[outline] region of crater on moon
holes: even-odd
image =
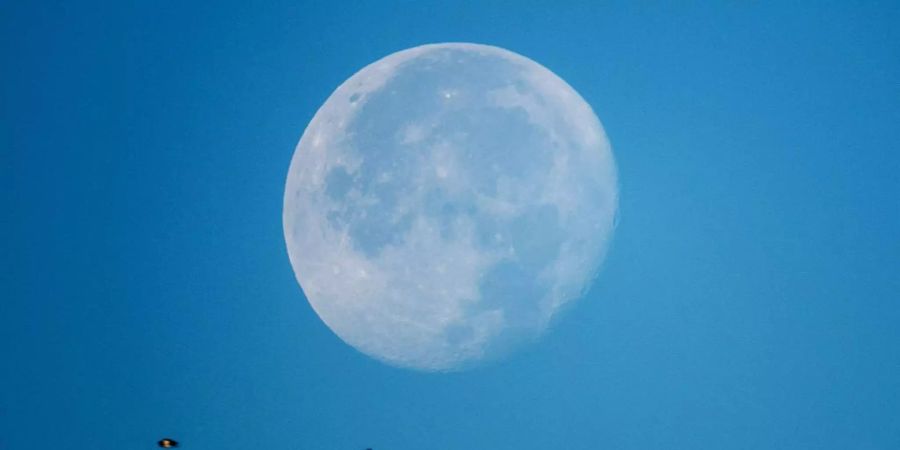
[[[566,83],[544,67],[520,55],[492,46],[453,43],[422,46],[394,53],[362,69],[338,87],[313,117],[294,152],[285,189],[283,223],[288,252],[296,277],[314,310],[341,339],[364,353],[394,365],[424,370],[456,370],[501,354],[540,335],[563,306],[581,296],[596,276],[613,229],[617,205],[616,167],[601,124],[587,103]]]

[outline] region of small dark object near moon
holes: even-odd
[[[167,438],[163,438],[165,439],[161,439],[158,443],[158,446],[162,448],[172,448],[177,447],[179,446],[178,442],[172,439]]]

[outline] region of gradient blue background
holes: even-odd
[[[176,2],[12,2],[0,5],[0,153],[3,247],[0,257],[0,449],[150,449],[164,434],[178,438],[186,449],[665,449],[900,449],[900,9],[896,2],[769,3],[700,7],[581,3],[477,2],[338,3],[229,1],[187,6]],[[497,44],[541,62],[574,86],[599,114],[613,143],[621,178],[621,223],[597,286],[542,341],[498,363],[463,373],[437,375],[398,370],[369,359],[342,343],[318,319],[301,294],[286,256],[281,227],[282,190],[290,158],[304,127],[335,86],[366,64],[402,48],[444,40]]]

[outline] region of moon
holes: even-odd
[[[312,308],[329,328],[352,348],[391,365],[426,371],[452,371],[472,367],[505,354],[541,336],[562,309],[583,295],[596,278],[614,229],[618,195],[616,167],[606,134],[592,109],[574,89],[548,69],[527,58],[499,47],[465,43],[446,43],[419,46],[391,54],[359,70],[331,94],[307,126],[291,160],[284,193],[283,224],[287,250],[296,277]]]

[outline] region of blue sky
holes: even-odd
[[[358,2],[222,2],[216,4],[16,2],[0,7],[0,160],[4,240],[0,261],[0,448],[150,448],[166,434],[192,449],[588,449],[900,448],[900,81],[900,8],[893,2],[774,2],[749,5],[673,6],[588,2]],[[621,179],[620,224],[599,282],[542,341],[497,363],[467,372],[437,375],[391,368],[361,355],[335,337],[309,307],[297,285],[285,252],[281,223],[282,192],[290,158],[304,127],[331,91],[362,66],[402,48],[444,40],[494,44],[531,57],[564,78],[593,106],[611,139]]]

